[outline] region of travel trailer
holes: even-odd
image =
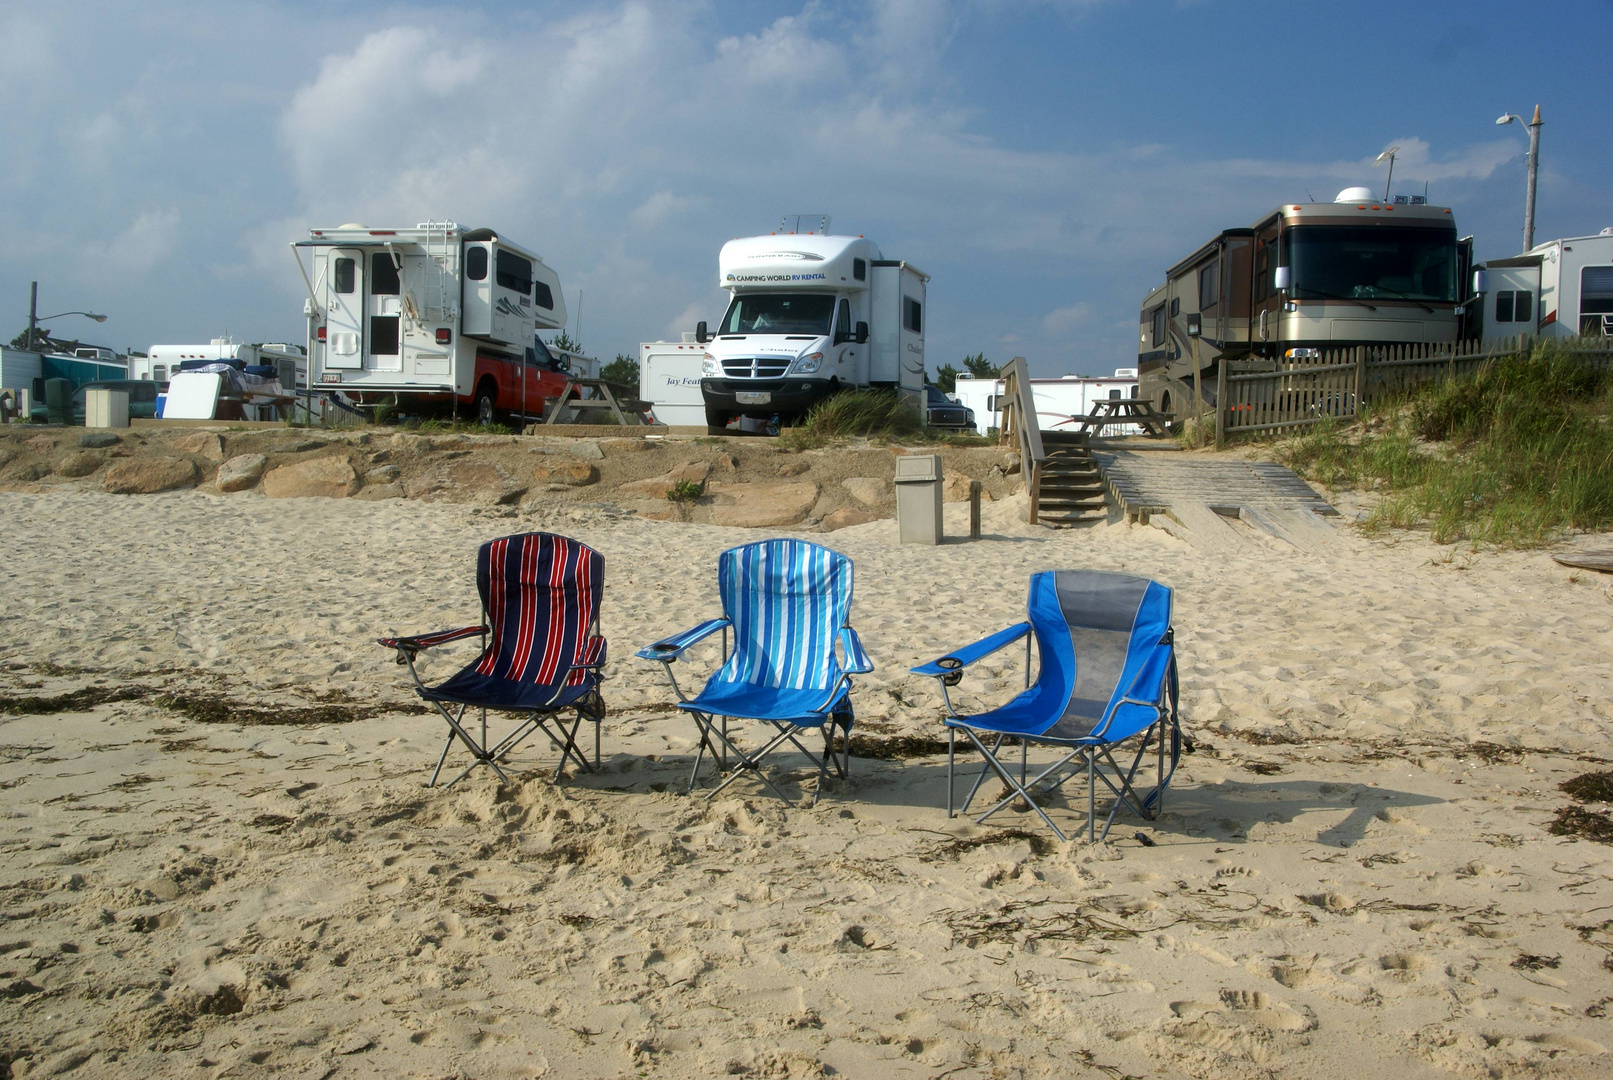
[[[1367,188],[1342,190],[1333,203],[1283,204],[1251,227],[1225,230],[1167,271],[1165,282],[1148,294],[1141,307],[1139,338],[1139,393],[1163,413],[1184,420],[1192,406],[1197,382],[1205,404],[1213,404],[1220,362],[1242,360],[1306,360],[1327,350],[1366,345],[1454,341],[1470,335],[1474,323],[1463,316],[1473,238],[1459,238],[1450,209],[1425,204],[1421,196],[1375,199]]]
[[[1613,227],[1593,236],[1559,239],[1537,245],[1529,253],[1511,258],[1491,260],[1485,265],[1483,328],[1486,337],[1507,337],[1519,334],[1559,337],[1582,335],[1613,336]]]
[[[131,356],[129,363],[129,378],[165,383],[183,368],[224,361],[237,361],[248,367],[262,366],[275,368],[277,377],[285,384],[283,362],[292,363],[296,374],[295,387],[305,389],[308,385],[308,364],[303,346],[285,343],[240,344],[228,336],[212,339],[208,344],[151,345],[146,356]],[[287,393],[292,392],[292,386],[285,386]]]
[[[705,423],[705,404],[702,389],[702,365],[706,347],[697,341],[694,332],[685,332],[679,342],[658,341],[640,344],[639,372],[640,378],[639,397],[650,403],[653,416],[658,422],[672,426],[698,426]]]
[[[374,229],[352,224],[310,231],[309,239],[293,242],[307,293],[309,375],[312,387],[339,391],[362,408],[405,401],[470,407],[481,422],[490,423],[504,415],[541,417],[545,399],[558,397],[564,385],[563,366],[535,348],[535,331],[562,328],[567,318],[558,275],[537,255],[489,229],[463,229],[454,222],[427,222],[412,228]],[[304,267],[301,249],[310,249],[312,267]]]
[[[1080,417],[1087,415],[1098,400],[1135,397],[1138,381],[1137,368],[1120,368],[1110,378],[1067,375],[1056,378],[1034,378],[1030,379],[1039,427],[1044,430],[1075,430]],[[984,435],[992,428],[1002,428],[1004,380],[958,375],[955,386],[955,395],[959,403],[973,409],[977,433]],[[1103,429],[1103,435],[1139,434],[1142,429],[1135,425],[1110,425]]]
[[[747,417],[773,428],[803,415],[811,406],[843,388],[894,388],[913,395],[914,407],[922,407],[924,381],[924,318],[928,276],[905,262],[885,259],[876,244],[862,237],[828,235],[827,217],[816,232],[791,231],[731,240],[719,254],[719,284],[730,293],[730,304],[712,334],[703,322],[697,328],[697,341],[703,344],[701,386],[707,431],[717,435]]]
[[[73,354],[47,353],[0,347],[0,389],[15,391],[27,389],[36,403],[44,401],[43,383],[48,379],[66,379],[73,390],[86,383],[130,378],[128,363],[112,350],[102,347],[80,347]]]

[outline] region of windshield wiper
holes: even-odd
[[[1372,311],[1377,311],[1376,307],[1356,298],[1330,293],[1308,287],[1297,285],[1293,287],[1296,294],[1302,289],[1315,295],[1323,298],[1339,300],[1353,303]]]
[[[1391,295],[1411,301],[1430,314],[1435,313],[1435,309],[1413,296],[1380,285],[1368,286],[1378,291],[1390,293]]]

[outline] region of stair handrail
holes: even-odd
[[[1032,467],[1045,461],[1045,456],[1027,363],[1024,357],[1014,357],[1001,369],[1000,376],[1003,381],[1003,423],[1001,437],[1003,442],[1018,441],[1022,459],[1022,468],[1027,477],[1032,476]]]

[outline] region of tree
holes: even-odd
[[[614,360],[604,365],[599,375],[605,381],[627,385],[636,389],[640,383],[639,361],[632,357],[618,353]]]
[[[583,350],[581,342],[572,338],[563,328],[549,343],[552,348],[569,352],[581,354]]]
[[[994,379],[1000,375],[1001,366],[992,363],[984,357],[984,353],[980,352],[971,356],[964,356],[962,363],[972,377],[983,379]]]
[[[935,383],[943,393],[950,394],[955,392],[956,380],[960,371],[949,363],[941,366],[936,373]]]

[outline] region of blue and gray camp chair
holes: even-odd
[[[746,772],[754,772],[779,798],[789,801],[760,767],[765,756],[790,743],[819,768],[814,806],[830,769],[844,779],[849,769],[849,740],[854,717],[850,700],[851,676],[874,670],[848,620],[853,590],[853,563],[844,556],[803,540],[775,539],[732,548],[719,556],[718,583],[724,615],[639,650],[637,656],[664,664],[680,707],[695,719],[701,742],[686,791],[692,791],[708,750],[720,772],[726,769],[730,752],[738,759],[728,776],[708,796],[708,800]],[[693,699],[685,696],[677,682],[672,664],[695,643],[722,630],[724,663]],[[760,749],[747,754],[728,737],[728,718],[752,719],[771,725],[776,731]],[[811,728],[821,730],[825,745],[821,757],[806,748],[799,737]],[[839,754],[833,745],[837,731],[842,740]],[[733,651],[727,649],[732,631]]]
[[[1095,783],[1102,781],[1116,798],[1103,827],[1104,837],[1122,806],[1148,820],[1156,819],[1181,751],[1177,673],[1172,634],[1172,590],[1148,579],[1122,574],[1086,571],[1044,571],[1031,576],[1028,620],[911,671],[937,678],[948,713],[948,815],[952,816],[956,732],[962,731],[986,759],[961,809],[966,812],[989,772],[995,772],[1007,785],[1007,794],[977,818],[980,822],[1019,799],[1024,799],[1062,841],[1065,837],[1040,803],[1070,779],[1084,774],[1088,783],[1088,840],[1097,840]],[[1003,706],[972,716],[957,713],[947,689],[960,683],[964,668],[1026,637],[1026,690]],[[1032,742],[1060,747],[1058,760],[1027,780],[1026,746]],[[1144,795],[1133,786],[1149,746],[1157,749],[1156,785]],[[1139,743],[1128,768],[1116,761],[1111,750],[1134,737]],[[999,753],[1009,739],[1020,746],[1018,775],[1000,759]],[[1037,644],[1040,662],[1035,684],[1030,681],[1031,637]]]

